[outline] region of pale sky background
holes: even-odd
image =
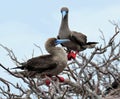
[[[81,32],[87,35],[88,37],[88,41],[98,41],[100,45],[101,43],[100,39],[101,33],[100,35],[99,29],[103,30],[104,34],[107,39],[113,35],[114,31],[114,27],[110,22],[109,24],[108,20],[114,20],[119,23],[120,21],[120,0],[0,0],[0,43],[4,45],[13,50],[15,54],[22,63],[22,59],[27,59],[31,58],[32,52],[34,48],[35,52],[35,56],[41,55],[40,54],[40,52],[38,48],[37,48],[33,45],[34,43],[40,46],[44,52],[44,44],[47,38],[52,37],[56,37],[58,33],[59,28],[61,21],[61,15],[60,11],[61,7],[65,6],[69,8],[69,25],[71,30],[73,30]],[[0,63],[10,68],[15,66],[12,61],[11,61],[7,55],[7,53],[4,49],[0,47]],[[3,76],[7,79],[13,80],[13,78],[6,73],[1,67],[0,69],[0,73],[1,71],[0,77],[4,77]]]

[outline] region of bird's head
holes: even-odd
[[[50,53],[55,53],[55,50],[59,48],[60,47],[54,47],[57,45],[65,42],[69,42],[69,39],[58,39],[54,38],[50,38],[46,41],[45,46],[46,50]]]
[[[68,15],[69,9],[66,7],[62,7],[61,9],[62,17],[64,18]]]

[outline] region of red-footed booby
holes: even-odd
[[[68,15],[69,9],[67,7],[63,7],[62,9],[61,7],[62,18],[60,27],[58,37],[60,39],[69,39],[70,41],[71,42],[67,42],[63,44],[62,45],[66,47],[67,47],[67,48],[69,52],[72,50],[77,52],[85,50],[87,48],[94,48],[95,46],[98,42],[87,42],[87,36],[79,32],[73,31],[72,32],[69,28],[68,21]],[[68,54],[68,60],[71,56],[71,58],[75,58],[76,54],[76,53],[73,52]]]
[[[37,74],[51,76],[56,76],[60,79],[58,80],[62,80],[63,82],[63,78],[58,77],[57,75],[62,72],[67,65],[67,57],[66,53],[62,47],[57,47],[56,45],[66,42],[70,41],[66,39],[61,39],[63,40],[54,38],[50,38],[46,41],[45,46],[45,47],[49,54],[48,55],[44,55],[32,58],[27,61],[28,62],[23,63],[23,65],[19,67],[11,68],[14,69],[18,69],[27,70],[29,72],[35,72]]]

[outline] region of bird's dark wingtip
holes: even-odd
[[[100,42],[87,42],[88,45],[93,44],[98,44]]]
[[[13,69],[24,69],[24,67],[23,66],[19,66],[19,67],[10,68]]]
[[[60,39],[59,35],[58,34],[57,39]]]

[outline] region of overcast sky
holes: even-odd
[[[44,51],[44,44],[47,38],[52,37],[56,37],[58,33],[59,28],[61,21],[61,15],[60,11],[61,7],[65,6],[69,8],[69,25],[71,30],[73,30],[81,32],[87,35],[88,37],[88,41],[97,41],[101,43],[100,39],[101,33],[100,35],[99,29],[103,30],[105,37],[108,38],[114,33],[114,26],[107,21],[110,20],[114,20],[119,23],[120,19],[120,0],[0,0],[0,43],[8,47],[9,48],[13,49],[13,50],[20,61],[22,62],[22,59],[30,58],[32,54],[33,48],[35,51],[35,56],[41,55],[40,54],[40,52],[38,48],[37,48],[33,45],[34,43],[40,46]],[[8,57],[6,51],[3,50],[5,49],[0,48],[0,62],[7,67],[11,67],[10,68],[15,66]],[[7,72],[1,72],[0,77],[4,75],[7,75],[6,77],[9,78]],[[0,68],[0,72],[4,70]]]

